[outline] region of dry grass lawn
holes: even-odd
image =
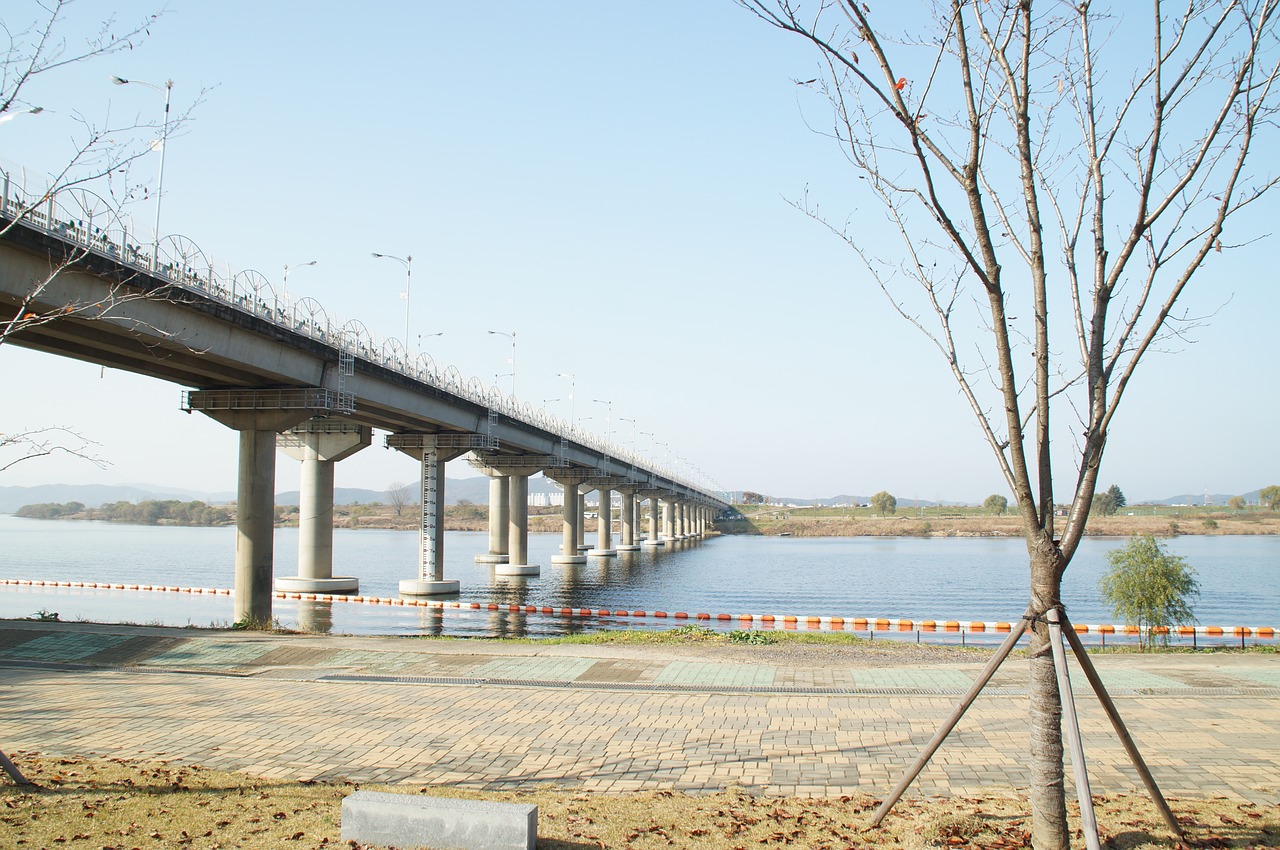
[[[13,752],[11,756],[37,788],[15,787],[0,773],[0,848],[90,848],[94,850],[149,850],[153,848],[351,848],[340,839],[340,805],[356,786],[264,780],[182,764]],[[533,803],[539,806],[539,847],[573,850],[588,848],[700,848],[726,850],[780,846],[807,848],[901,847],[1011,848],[1029,846],[1025,802],[1002,796],[904,800],[879,830],[866,827],[879,800],[867,796],[834,799],[758,798],[733,790],[699,797],[665,791],[623,795],[597,795],[550,787],[505,793],[471,792],[442,787],[412,789],[401,787],[375,790]],[[1190,847],[1280,847],[1280,808],[1221,799],[1171,801],[1187,831]],[[1145,797],[1097,797],[1098,817],[1106,848],[1176,847]]]

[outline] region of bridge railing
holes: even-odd
[[[218,274],[210,257],[190,239],[177,234],[145,241],[110,202],[84,187],[29,192],[25,186],[25,172],[16,180],[15,170],[0,163],[0,214],[11,223],[0,222],[0,232],[20,221],[83,250],[228,306],[453,395],[591,449],[607,457],[673,482],[717,502],[723,496],[707,484],[695,482],[666,467],[532,405],[484,384],[479,378],[468,378],[453,366],[441,367],[428,354],[411,355],[399,339],[378,337],[357,320],[339,322],[312,298],[293,300],[277,292],[265,275],[254,270]]]

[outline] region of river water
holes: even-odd
[[[1026,604],[1027,554],[1020,538],[796,538],[725,536],[594,559],[581,566],[552,565],[561,537],[557,534],[530,535],[530,561],[541,565],[541,575],[525,579],[498,577],[473,557],[487,549],[486,533],[448,532],[444,576],[461,581],[460,601],[481,603],[482,611],[341,603],[322,604],[276,599],[272,610],[282,626],[358,634],[549,635],[598,628],[671,628],[675,621],[631,618],[572,618],[482,610],[488,603],[595,609],[771,615],[824,616],[1006,622],[1018,618]],[[229,588],[233,584],[235,529],[130,526],[96,522],[31,520],[0,515],[0,578]],[[1195,610],[1201,625],[1280,626],[1280,536],[1181,536],[1165,542],[1196,569],[1202,592]],[[0,616],[11,618],[56,611],[62,619],[186,626],[228,625],[233,617],[230,597],[117,590],[0,586]],[[335,530],[335,574],[358,576],[362,596],[396,597],[399,580],[416,577],[418,539],[415,531]],[[1066,574],[1063,599],[1074,623],[1110,623],[1112,619],[1096,588],[1109,551],[1124,542],[1116,538],[1086,538]],[[297,574],[297,529],[282,528],[275,531],[276,576]],[[940,634],[929,639],[960,640]]]

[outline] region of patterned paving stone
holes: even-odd
[[[272,645],[265,643],[253,643],[230,640],[226,641],[211,639],[188,639],[166,650],[156,653],[143,662],[148,666],[188,668],[234,668],[249,665],[272,650]]]
[[[668,663],[654,681],[661,684],[674,684],[690,686],[709,686],[722,687],[745,686],[770,686],[774,684],[776,671],[773,667],[750,665],[730,665],[674,661]]]
[[[40,636],[24,642],[4,651],[3,655],[9,658],[33,660],[52,663],[77,661],[109,649],[128,640],[128,636],[92,633],[54,633]]]
[[[528,679],[534,681],[574,681],[597,663],[591,659],[556,657],[558,658],[530,658],[496,659],[475,667],[471,672],[472,676],[485,678],[506,679]]]
[[[948,668],[881,668],[853,671],[853,678],[855,685],[860,688],[910,688],[952,690],[964,691],[972,685],[973,678],[964,671]]]

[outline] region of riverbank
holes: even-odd
[[[1022,537],[1021,519],[1017,516],[965,515],[948,514],[936,509],[926,510],[923,515],[914,511],[886,517],[858,514],[848,510],[789,508],[755,512],[737,521],[716,524],[724,533],[804,537]],[[1086,535],[1101,537],[1126,537],[1139,534],[1167,537],[1182,535],[1280,535],[1280,513],[1260,510],[1235,512],[1212,508],[1155,509],[1143,507],[1148,513],[1089,517]]]
[[[1015,515],[992,516],[975,508],[912,508],[884,518],[864,508],[769,507],[745,510],[739,519],[715,523],[715,531],[726,534],[808,537],[1022,537],[1021,520]],[[1280,535],[1280,512],[1257,509],[1235,511],[1214,507],[1136,506],[1113,516],[1091,516],[1085,534],[1102,537],[1126,537],[1139,534],[1167,537],[1182,535]],[[145,525],[202,526],[234,525],[235,504],[214,508],[198,503],[149,503],[164,507],[159,511],[109,511],[76,504],[23,506],[17,514],[26,518],[106,521]],[[416,505],[335,505],[333,523],[335,528],[350,529],[416,530],[420,522]],[[483,532],[488,530],[488,506],[467,503],[445,507],[445,531]],[[562,509],[555,507],[530,507],[528,519],[530,533],[559,533],[562,529]],[[276,506],[276,527],[297,527],[300,510],[295,506]],[[588,520],[588,531],[594,531],[594,520]]]

